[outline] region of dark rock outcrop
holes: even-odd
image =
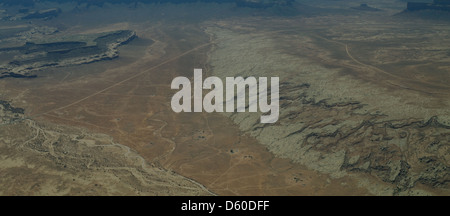
[[[10,104],[10,102],[4,100],[0,100],[0,126],[2,125],[9,124],[19,119],[22,119],[24,114],[24,109],[22,108],[15,107]]]
[[[373,11],[371,12],[381,11],[380,9],[369,6],[366,4],[364,3],[362,4],[358,7],[351,7],[351,9],[359,10],[364,11]]]

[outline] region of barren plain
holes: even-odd
[[[231,4],[209,4],[115,5],[84,8],[68,4],[59,6],[63,10],[59,16],[48,20],[2,20],[0,51],[11,52],[6,47],[17,47],[40,38],[69,38],[74,41],[73,35],[101,35],[122,30],[133,32],[137,36],[126,43],[112,47],[114,57],[67,64],[40,64],[39,69],[31,70],[29,78],[7,77],[0,79],[0,172],[0,195],[450,195],[450,109],[450,65],[449,44],[450,28],[445,20],[406,19],[397,14],[402,2],[383,4],[382,0],[373,5],[380,11],[360,11],[350,8],[359,5],[357,1],[346,1],[345,5],[328,1],[329,5],[304,1],[296,6],[297,15],[285,16],[259,9],[238,8]],[[280,118],[276,124],[259,124],[260,113],[174,113],[169,104],[175,91],[170,89],[171,80],[178,76],[192,77],[194,68],[204,68],[204,76],[233,77],[280,77]],[[0,62],[6,64],[15,59],[38,59],[40,63],[48,60],[15,50],[17,57],[0,52]],[[67,61],[67,53],[80,53],[78,48],[40,50],[42,57],[56,51]]]

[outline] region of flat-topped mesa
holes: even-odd
[[[40,69],[44,69],[50,67],[57,67],[92,63],[97,61],[114,59],[119,56],[118,47],[131,41],[136,37],[136,32],[129,30],[121,30],[117,31],[91,35],[73,36],[64,40],[30,42],[26,42],[23,46],[4,48],[0,49],[0,53],[6,52],[10,55],[16,55],[14,60],[6,64],[0,66],[0,79],[6,77],[12,77],[19,78],[36,76],[32,72]]]
[[[266,8],[276,6],[287,6],[291,5],[294,1],[295,0],[235,0],[237,6],[240,7],[262,8]]]
[[[49,9],[41,10],[30,13],[23,17],[22,19],[50,19],[57,16],[62,12],[60,8],[51,8]]]
[[[351,7],[351,9],[359,10],[364,11],[381,11],[381,9],[376,8],[372,7],[365,3],[361,3],[359,7]]]
[[[434,0],[433,3],[437,5],[450,5],[450,0]]]
[[[433,10],[450,11],[450,0],[434,0],[433,3],[426,3],[412,2],[408,2],[407,5],[407,11],[412,11],[429,10]]]

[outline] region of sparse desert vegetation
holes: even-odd
[[[30,13],[17,6],[3,6],[0,34],[0,134],[0,195],[449,195],[450,125],[450,96],[449,19],[424,19],[426,11],[405,13],[406,3],[399,1],[373,1],[364,6],[360,1],[305,1],[260,8],[238,6],[232,3],[150,4],[110,4],[98,5],[49,3],[35,6],[40,10],[47,8],[60,8],[59,14],[50,18],[22,19],[22,15]],[[169,104],[175,91],[170,88],[171,80],[178,76],[192,77],[193,68],[202,68],[206,76],[231,77],[280,77],[280,117],[276,124],[259,124],[260,113],[174,113]]]

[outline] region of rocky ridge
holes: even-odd
[[[222,42],[209,54],[212,74],[221,77],[280,76],[280,118],[276,124],[259,124],[260,113],[225,113],[239,126],[242,131],[255,137],[272,152],[281,157],[286,158],[323,173],[329,174],[332,179],[361,173],[358,178],[365,179],[367,175],[386,183],[378,187],[373,187],[361,180],[361,187],[367,187],[373,194],[384,195],[429,194],[430,193],[416,188],[419,184],[442,191],[448,191],[450,179],[450,132],[445,109],[430,112],[415,108],[410,104],[400,104],[396,98],[383,90],[375,90],[368,84],[363,85],[339,74],[330,69],[321,67],[302,58],[295,57],[277,48],[283,40],[275,40],[262,34],[238,33],[212,27],[208,31]],[[377,100],[386,100],[381,104],[373,104]],[[361,92],[369,92],[369,94],[357,94]],[[418,111],[424,113],[411,114]],[[264,50],[274,50],[269,53]],[[303,41],[308,42],[306,36]]]

